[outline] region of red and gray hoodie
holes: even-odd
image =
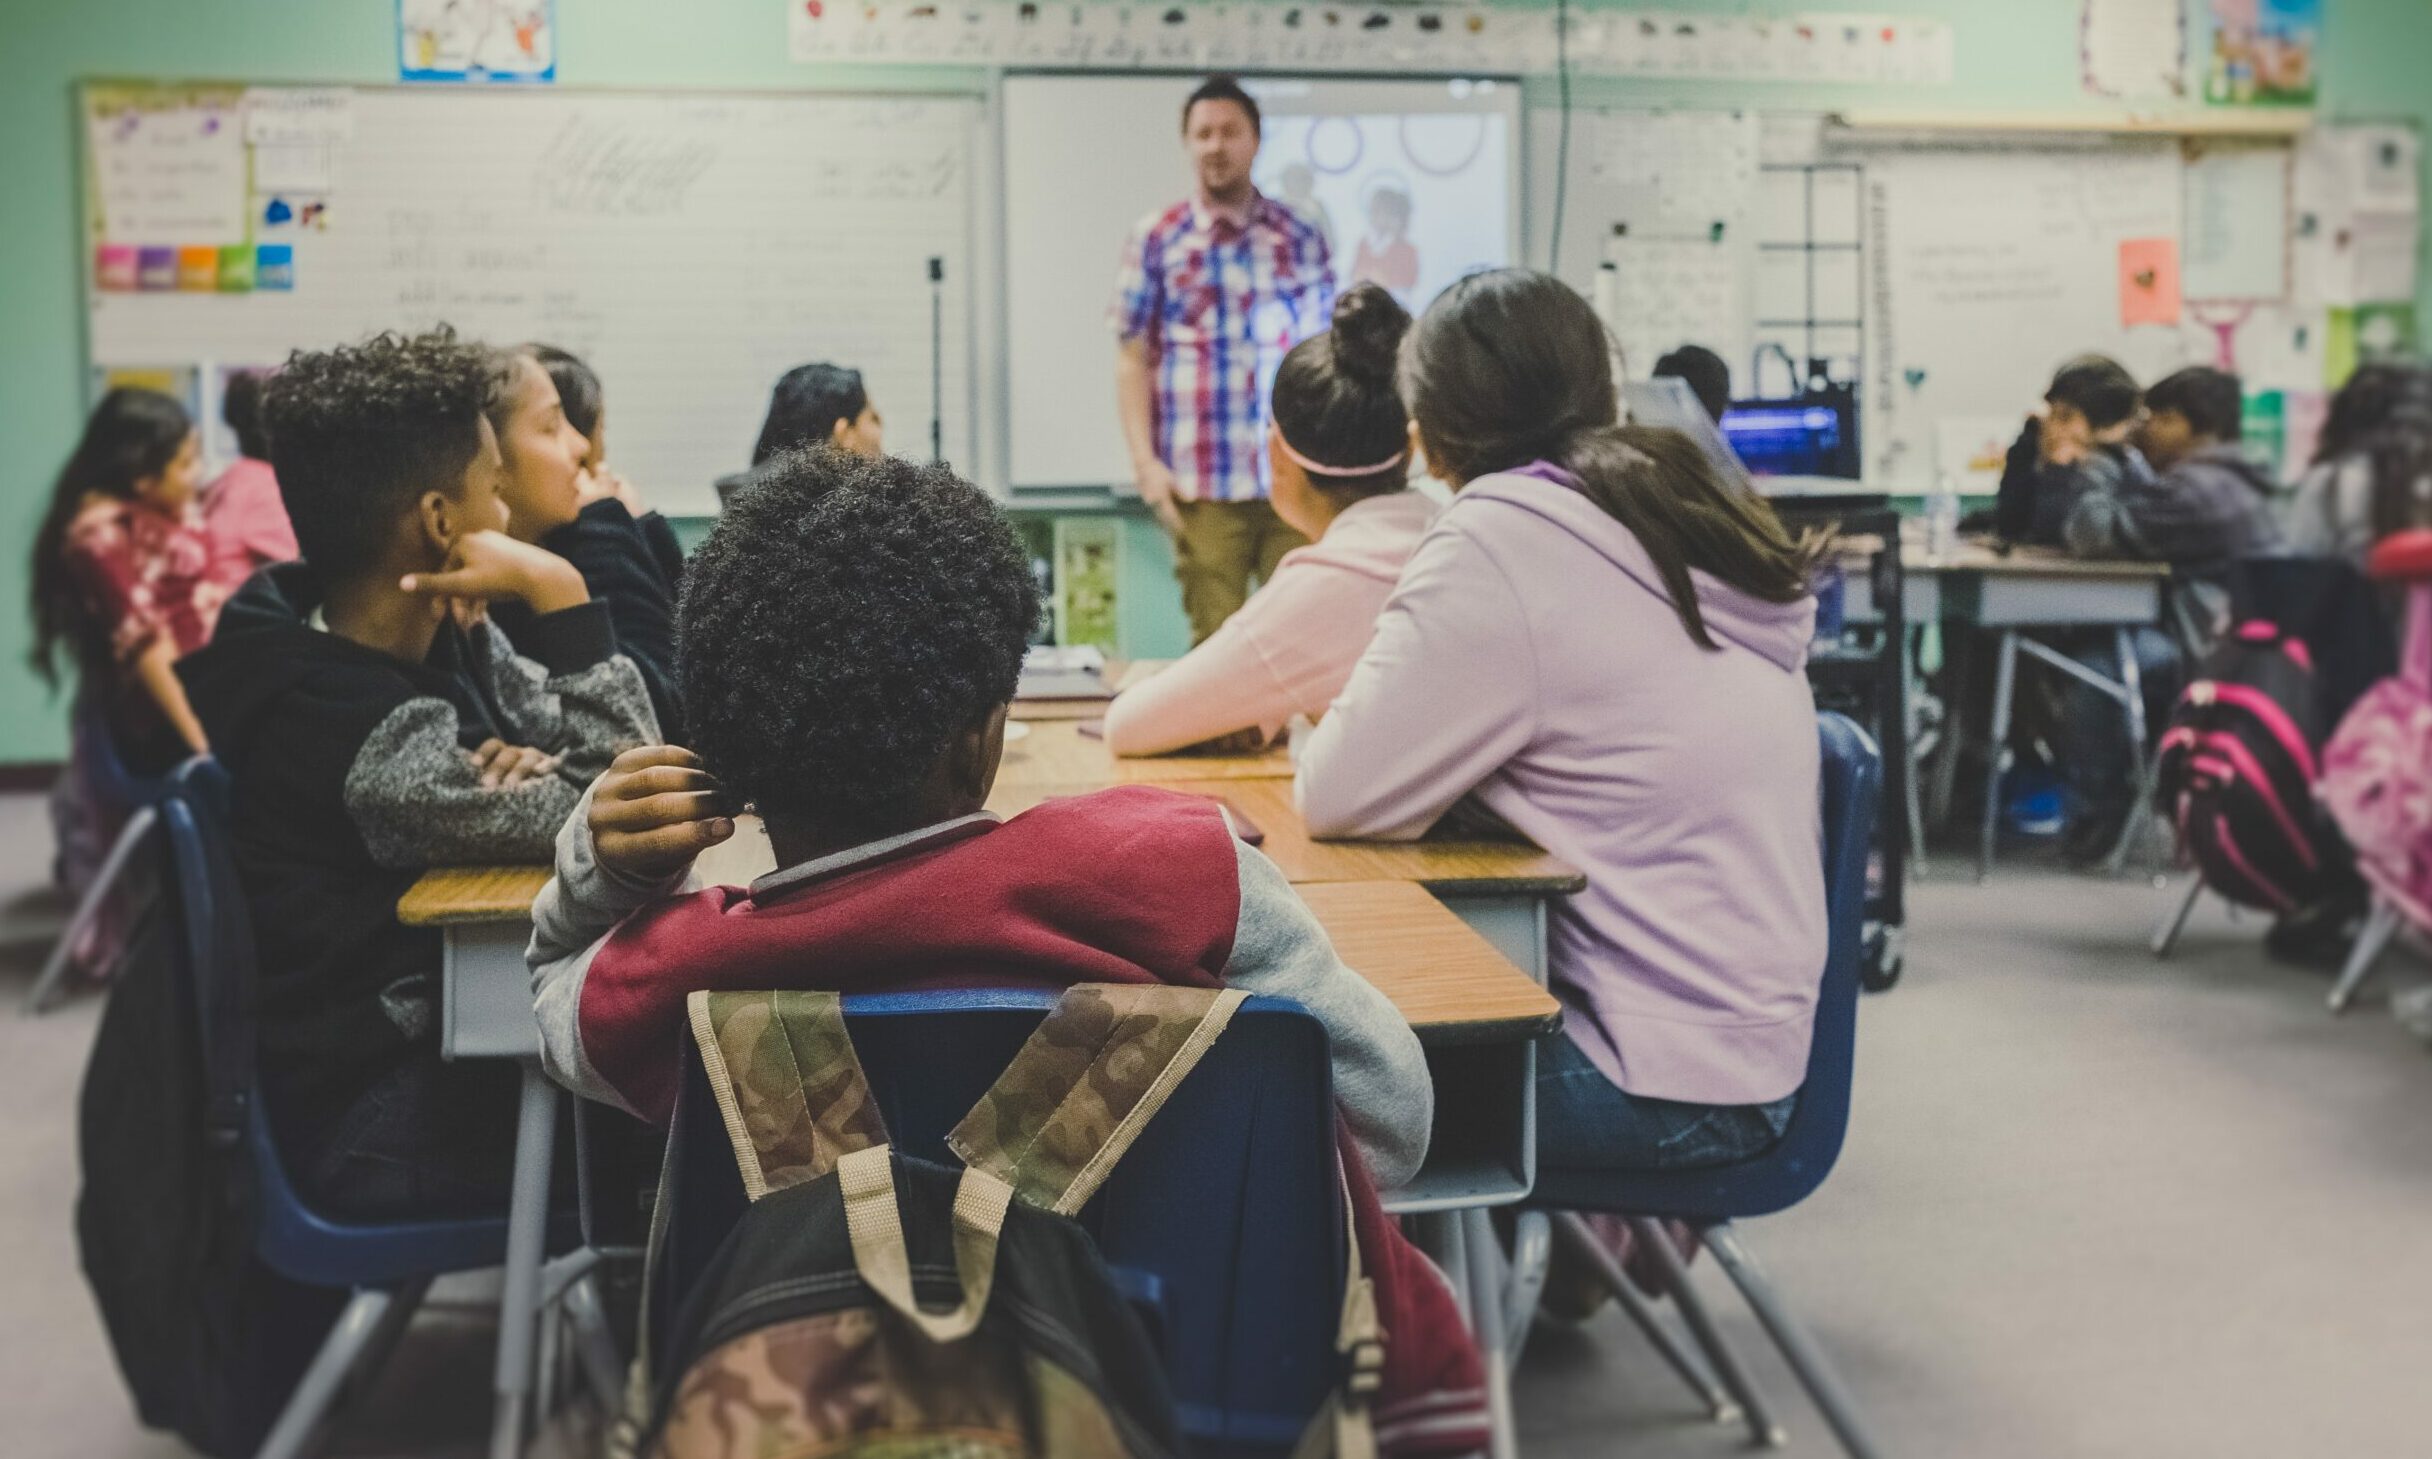
[[[1388,1453],[1468,1453],[1485,1440],[1482,1371],[1442,1278],[1384,1216],[1366,1174],[1388,1189],[1409,1179],[1426,1153],[1433,1092],[1417,1037],[1382,994],[1339,960],[1324,931],[1270,860],[1238,840],[1213,802],[1140,786],[1048,802],[1010,820],[975,814],[778,871],[745,888],[636,883],[599,865],[581,806],[559,834],[554,877],[536,902],[530,956],[545,1065],[567,1087],[663,1124],[670,1112],[687,995],[695,989],[760,990],[806,985],[851,992],[984,987],[1060,987],[1081,981],[1226,986],[1298,1001],[1326,1026],[1362,1247],[1390,1336],[1377,1431]]]

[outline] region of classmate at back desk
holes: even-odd
[[[2152,482],[2152,469],[2130,441],[2142,407],[2141,394],[2133,378],[2118,363],[2096,354],[2070,360],[2056,373],[2046,394],[2044,412],[2029,418],[2008,455],[1995,506],[1995,532],[2002,541],[2057,548],[2065,545],[2065,525],[2081,495]]]
[[[440,937],[397,924],[395,901],[426,867],[540,860],[587,782],[621,749],[658,738],[640,678],[569,564],[503,534],[497,445],[482,412],[492,357],[442,331],[291,358],[266,399],[274,461],[305,560],[265,570],[226,608],[215,639],[179,669],[233,785],[234,840],[261,961],[256,1006],[265,1105],[305,1194],[330,1212],[368,1218],[503,1208],[511,1169],[516,1075],[507,1062],[443,1063],[437,1047]],[[466,605],[518,600],[537,615],[517,651]]]
[[[222,419],[235,438],[241,455],[204,489],[202,507],[213,550],[216,575],[233,587],[264,565],[294,560],[299,554],[270,462],[266,432],[261,419],[261,400],[265,379],[263,373],[247,371],[229,375],[223,392]]]
[[[2216,589],[2238,559],[2277,548],[2281,537],[2271,509],[2272,477],[2242,452],[2242,391],[2236,375],[2201,366],[2185,368],[2157,382],[2145,396],[2147,416],[2135,440],[2158,478],[2124,477],[2112,491],[2083,493],[2063,525],[2067,548],[2077,556],[2164,561]]]
[[[604,489],[583,467],[591,446],[562,401],[555,377],[530,346],[500,356],[487,411],[503,463],[499,493],[509,512],[507,531],[518,540],[540,546],[576,567],[592,599],[606,607],[620,649],[640,673],[659,723],[671,738],[681,726],[674,665],[674,582],[627,501]],[[492,616],[512,643],[529,630],[532,615],[519,603],[500,604]]]
[[[1001,756],[1004,726],[1039,603],[1016,532],[987,496],[945,469],[824,449],[780,455],[729,507],[689,568],[681,614],[685,692],[700,757],[667,747],[622,756],[560,835],[554,878],[536,901],[531,955],[544,1061],[561,1083],[664,1124],[671,1108],[688,994],[695,989],[1033,987],[1089,981],[1233,986],[1299,1001],[1326,1025],[1339,1107],[1364,1165],[1386,1186],[1407,1181],[1426,1150],[1433,1096],[1418,1042],[1391,1003],[1343,963],[1274,864],[1236,838],[1214,802],[1143,786],[1055,800],[1004,822],[983,810]],[[1443,1414],[1447,1393],[1471,1390],[1477,1372],[1442,1282],[1385,1222],[1356,1160],[1348,1158],[1367,1256],[1393,1338],[1378,1426]],[[780,869],[745,888],[720,887],[672,897],[698,850],[734,834],[726,804],[756,805]],[[1443,1452],[1477,1440],[1473,1392],[1443,1426],[1454,1442],[1408,1441],[1400,1452]]]

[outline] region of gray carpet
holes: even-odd
[[[2427,1452],[2419,1386],[2432,1360],[2432,1058],[2386,1018],[2383,992],[2427,976],[2419,955],[2394,953],[2388,976],[2343,1020],[2322,1011],[2326,978],[2265,963],[2257,923],[2204,908],[2172,963],[2153,963],[2142,945],[2162,898],[2150,886],[2006,867],[1988,887],[1928,882],[1916,896],[1907,980],[1863,1007],[1856,1116],[1841,1167],[1801,1209],[1750,1225],[1746,1239],[1830,1350],[1894,1456],[2396,1456]],[[0,797],[0,1148],[0,1452],[142,1459],[184,1452],[134,1423],[78,1273],[69,1223],[75,1188],[73,1100],[98,1000],[31,1022],[15,1011],[58,909],[23,890],[39,879],[47,838],[36,801]],[[1722,1456],[1743,1450],[1743,1434],[1711,1425],[1612,1311],[1577,1329],[1539,1323],[1517,1378],[1524,1451],[1532,1456]],[[475,1455],[486,1426],[488,1328],[472,1292],[421,1323],[339,1446],[356,1454]],[[1791,1429],[1791,1453],[1832,1455],[1830,1438],[1705,1259],[1696,1273]]]

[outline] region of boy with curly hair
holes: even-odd
[[[1216,802],[1137,785],[1055,800],[1006,820],[985,810],[1039,599],[1015,531],[998,506],[948,469],[819,448],[779,457],[729,507],[688,568],[679,611],[679,658],[693,750],[662,747],[623,754],[559,836],[554,878],[536,901],[531,958],[545,1065],[565,1085],[663,1124],[671,1112],[688,994],[695,989],[864,991],[1125,982],[1234,987],[1300,1002],[1326,1026],[1362,1248],[1391,1334],[1376,1422],[1387,1453],[1451,1452],[1483,1440],[1479,1368],[1442,1282],[1383,1216],[1369,1181],[1398,1187],[1418,1168],[1429,1134],[1433,1093],[1418,1041],[1391,1002],[1340,960],[1322,928],[1271,861],[1237,839]],[[778,869],[749,886],[683,891],[697,853],[736,834],[733,807],[757,809]]]
[[[504,534],[498,443],[483,413],[494,370],[490,353],[443,330],[295,356],[267,387],[264,411],[279,488],[304,556],[261,573],[225,608],[213,642],[179,664],[191,700],[233,782],[233,842],[259,951],[259,1052],[265,1104],[299,1184],[325,1211],[370,1219],[503,1209],[511,1173],[515,1070],[507,1063],[444,1064],[436,1040],[441,947],[435,930],[399,926],[398,896],[431,865],[541,860],[589,781],[621,750],[659,738],[646,690],[573,566]],[[485,603],[524,603],[535,614],[528,636],[512,646],[480,614]]]

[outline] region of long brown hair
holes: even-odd
[[[1582,493],[1632,533],[1651,556],[1685,633],[1702,648],[1717,648],[1704,624],[1691,573],[1697,570],[1764,602],[1789,603],[1807,595],[1821,536],[1793,540],[1765,500],[1721,478],[1693,441],[1675,430],[1619,425],[1609,337],[1588,303],[1555,277],[1530,270],[1508,269],[1473,275],[1442,293],[1414,328],[1403,357],[1403,391],[1432,468],[1456,483],[1546,460],[1578,479]]]
[[[93,623],[63,554],[69,528],[90,496],[132,501],[139,481],[165,471],[181,452],[194,426],[185,408],[173,397],[146,389],[119,386],[107,392],[91,413],[77,447],[57,477],[31,552],[31,602],[35,638],[28,658],[39,675],[54,687],[58,684],[57,648],[64,639],[80,662],[95,652],[102,627]]]

